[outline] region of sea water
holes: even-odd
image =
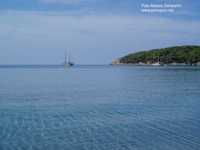
[[[28,66],[22,67],[13,66],[9,67],[0,67],[0,150],[196,150],[200,149],[200,68],[194,67],[143,67],[123,66],[119,67],[103,66],[77,66],[66,69],[59,67],[32,67]]]

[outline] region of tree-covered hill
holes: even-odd
[[[190,64],[195,64],[199,62],[200,62],[200,46],[174,46],[176,47],[171,47],[158,49],[154,49],[149,51],[143,51],[135,53],[130,54],[119,59],[118,62],[118,63],[127,64],[136,64],[140,63],[151,64],[159,62],[161,64],[181,63]]]

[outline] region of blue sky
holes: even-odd
[[[141,13],[140,9],[142,3],[148,4],[152,3],[157,4],[161,3],[161,0],[85,0],[7,0],[5,1],[0,1],[0,64],[58,64],[62,62],[64,53],[66,49],[70,50],[73,59],[76,63],[83,64],[105,64],[110,62],[115,58],[119,57],[131,52],[148,49],[177,45],[200,45],[200,29],[200,16],[198,10],[200,7],[200,2],[195,0],[165,0],[165,3],[176,4],[181,4],[182,8],[177,9],[174,13]]]

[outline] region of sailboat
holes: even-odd
[[[70,53],[67,57],[67,52],[65,52],[65,56],[64,63],[63,64],[65,68],[67,68],[73,66],[74,64],[75,63],[71,62],[70,57]]]

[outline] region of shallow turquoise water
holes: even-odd
[[[200,150],[200,68],[193,68],[189,67],[185,68],[173,67],[164,68],[160,67],[119,67],[97,66],[79,66],[66,70],[54,67],[45,68],[19,67],[6,67],[0,68],[0,150],[69,150],[163,150]]]

